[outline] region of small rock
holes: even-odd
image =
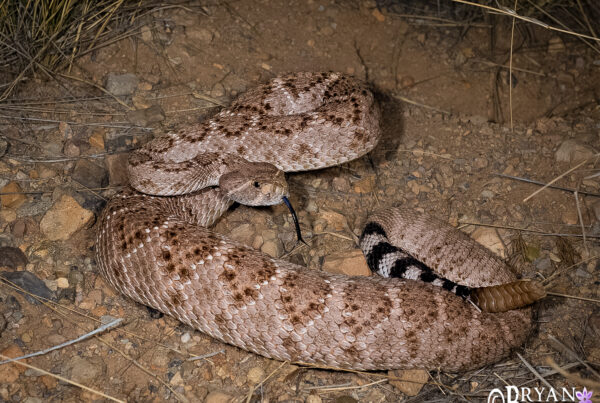
[[[72,139],[67,139],[64,144],[62,151],[66,156],[71,157],[77,157],[81,155],[81,151],[80,147],[78,143]]]
[[[18,378],[20,374],[25,372],[27,368],[26,367],[10,363],[12,364],[5,364],[0,366],[0,379],[2,383],[11,383],[15,382]],[[23,351],[15,344],[13,344],[1,351],[1,355],[11,358],[15,358],[24,355]],[[29,360],[20,360],[28,364]]]
[[[369,276],[371,273],[361,250],[350,250],[348,251],[344,251],[336,252],[326,257],[323,263],[323,270],[332,273],[337,273],[349,275],[356,275]]]
[[[10,182],[0,190],[1,195],[0,196],[0,202],[3,208],[17,208],[27,200],[26,195],[22,193],[22,190],[19,184],[15,182]]]
[[[174,376],[170,379],[169,383],[172,385],[177,386],[183,385],[183,379],[179,371],[174,374]]]
[[[80,159],[76,164],[72,174],[72,179],[88,188],[92,189],[104,187],[107,185],[108,181],[107,175],[105,169],[101,166],[87,159]]]
[[[235,240],[247,245],[252,243],[255,235],[255,230],[253,224],[244,223],[234,228],[229,234],[230,237]]]
[[[473,166],[478,169],[480,169],[484,168],[488,166],[488,161],[486,158],[480,157],[476,157],[474,161]]]
[[[234,397],[221,391],[211,391],[206,397],[204,401],[204,403],[227,403],[231,402],[234,398]]]
[[[102,151],[105,149],[104,138],[104,134],[101,132],[96,132],[90,136],[88,140],[91,147]]]
[[[112,186],[124,185],[129,182],[128,177],[128,172],[127,168],[128,164],[128,154],[122,153],[124,154],[117,154],[107,155],[105,159],[105,165],[108,172],[109,180],[109,184]]]
[[[323,210],[320,215],[320,218],[324,219],[327,223],[327,229],[334,231],[340,231],[344,229],[347,225],[347,221],[345,216],[339,213],[333,211]]]
[[[252,367],[248,372],[247,376],[248,382],[252,385],[256,384],[262,381],[265,377],[265,372],[262,368],[258,367]]]
[[[14,270],[20,267],[25,267],[28,262],[27,258],[23,252],[18,248],[5,246],[7,247],[0,247],[0,267],[6,267]]]
[[[487,190],[483,190],[480,194],[481,198],[486,199],[492,199],[495,195],[495,193],[493,191],[489,190],[485,189]]]
[[[216,83],[210,92],[210,96],[214,98],[216,98],[223,97],[225,94],[225,87],[220,83]]]
[[[185,344],[186,343],[187,343],[191,340],[191,336],[189,332],[185,332],[181,337],[181,342]]]
[[[261,247],[262,252],[267,254],[272,257],[276,258],[280,256],[281,252],[281,248],[280,243],[275,240],[266,240]]]
[[[45,282],[41,280],[34,274],[28,271],[4,271],[0,272],[0,276],[23,289],[29,294],[24,294],[26,300],[35,305],[39,305],[40,303],[37,299],[33,298],[30,294],[51,300],[55,300],[56,298],[50,289],[46,286]]]
[[[373,9],[372,14],[379,22],[383,22],[385,21],[385,17],[378,8],[374,8],[376,9]]]
[[[101,359],[87,359],[76,355],[70,359],[64,368],[63,373],[69,374],[71,380],[79,383],[88,384],[94,381],[104,373],[105,365]]]
[[[199,28],[201,29],[192,29],[186,30],[186,36],[191,39],[195,41],[199,41],[205,44],[209,44],[213,40],[214,34],[210,31],[204,28]]]
[[[375,177],[373,176],[368,176],[354,183],[354,192],[357,193],[370,193],[374,191],[375,181]]]
[[[165,114],[162,108],[158,105],[153,105],[147,108],[131,111],[127,113],[127,117],[129,121],[139,126],[146,126],[163,121],[165,118]]]
[[[137,84],[139,85],[137,86],[138,90],[143,91],[151,91],[153,87],[153,86],[150,82],[144,81],[141,82]]]
[[[40,223],[40,229],[49,240],[67,240],[76,232],[88,224],[94,217],[93,213],[81,207],[71,196],[63,195],[45,214]]]
[[[347,179],[343,177],[335,177],[332,182],[332,186],[336,191],[345,193],[350,191],[350,187],[349,183]]]
[[[319,209],[317,204],[314,199],[310,199],[304,208],[304,210],[310,213],[314,213],[318,211]]]
[[[569,209],[563,213],[561,217],[561,221],[565,224],[571,225],[575,225],[579,222],[577,210],[573,209]]]
[[[424,370],[395,370],[387,372],[390,377],[399,378],[399,380],[394,379],[389,381],[392,385],[408,396],[417,396],[429,378],[428,372]]]
[[[59,277],[57,280],[57,287],[60,288],[64,289],[69,288],[69,282],[67,278],[63,277]]]
[[[562,142],[560,146],[555,153],[555,157],[558,162],[576,163],[592,157],[595,153],[592,148],[584,144],[580,143],[575,140],[567,140]]]
[[[415,84],[415,80],[413,76],[409,75],[402,75],[399,80],[399,81],[401,88],[407,88],[411,87]]]
[[[19,238],[23,238],[27,235],[35,234],[37,226],[36,221],[30,218],[18,218],[12,225],[12,233],[14,237]]]
[[[305,402],[308,403],[322,403],[322,400],[319,395],[313,394],[312,394],[308,396],[307,397]]]
[[[481,227],[475,230],[471,235],[472,238],[479,243],[504,259],[506,256],[506,251],[504,246],[496,231],[492,228]]]
[[[116,96],[125,96],[130,95],[134,92],[136,88],[138,83],[138,77],[134,74],[119,74],[109,73],[106,78],[106,82],[105,86],[107,91]]]
[[[17,218],[17,214],[15,210],[11,209],[3,209],[1,210],[0,211],[0,220],[6,222],[6,223],[10,223],[14,222]]]
[[[552,55],[562,52],[565,50],[565,45],[563,41],[560,37],[556,36],[553,36],[548,42],[548,52]]]

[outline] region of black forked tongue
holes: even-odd
[[[297,243],[303,242],[305,245],[309,245],[303,240],[299,223],[296,213],[287,197],[283,196],[283,201],[290,211],[291,214],[293,219],[296,231],[297,237]]]

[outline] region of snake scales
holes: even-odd
[[[358,158],[372,149],[380,138],[379,113],[372,95],[358,80],[336,73],[301,73],[277,78],[242,95],[231,106],[203,123],[157,138],[132,154],[129,161],[130,189],[110,200],[101,217],[97,237],[97,258],[102,274],[117,290],[139,302],[166,313],[215,338],[266,357],[365,370],[400,368],[440,368],[450,371],[466,370],[498,361],[523,342],[532,328],[530,308],[498,313],[483,312],[458,295],[458,289],[498,285],[515,281],[515,275],[499,260],[469,238],[443,223],[402,209],[391,209],[374,217],[362,237],[368,260],[384,272],[399,272],[397,262],[402,261],[400,278],[352,277],[311,270],[268,256],[207,229],[234,201],[250,205],[278,204],[289,192],[282,171],[298,171],[328,167]],[[433,269],[436,274],[426,276],[417,258]],[[421,277],[424,281],[411,281],[411,274]]]

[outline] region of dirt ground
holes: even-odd
[[[57,303],[34,304],[3,282],[0,288],[0,353],[13,357],[42,350],[73,339],[99,326],[100,319],[123,318],[123,324],[98,336],[25,361],[30,364],[116,398],[129,401],[286,402],[485,401],[491,389],[507,386],[545,387],[529,365],[554,387],[584,387],[577,379],[556,374],[549,359],[577,376],[600,381],[600,262],[600,167],[594,154],[600,152],[600,56],[576,38],[518,22],[515,30],[512,80],[509,73],[511,21],[501,16],[491,17],[467,25],[440,18],[407,18],[398,7],[378,7],[372,1],[271,1],[257,0],[167,8],[153,14],[138,33],[81,58],[69,73],[81,81],[49,81],[41,75],[24,83],[9,101],[0,104],[0,138],[8,147],[0,162],[0,221],[3,271],[26,269],[40,279]],[[358,373],[314,368],[269,360],[216,341],[166,316],[161,317],[115,292],[99,277],[94,256],[94,223],[106,200],[120,190],[126,153],[156,135],[175,128],[196,123],[253,86],[281,74],[298,71],[340,71],[365,79],[376,92],[383,109],[384,140],[367,156],[335,168],[289,175],[291,199],[298,213],[308,246],[295,249],[294,229],[285,206],[254,209],[238,205],[217,223],[216,230],[269,253],[318,270],[354,257],[355,239],[370,212],[393,205],[403,205],[436,214],[508,259],[520,276],[543,280],[552,295],[535,305],[536,329],[524,346],[502,363],[461,375],[437,371],[411,373],[415,379],[404,386],[395,379],[408,375],[400,371]],[[0,368],[0,401],[101,401],[105,398],[32,369],[3,364]],[[546,189],[525,201],[539,186],[506,177],[513,176],[546,183],[565,173],[555,184],[568,190]],[[100,86],[122,95],[115,97],[99,90]],[[27,260],[9,247],[20,248]]]

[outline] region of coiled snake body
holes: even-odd
[[[215,338],[266,357],[365,370],[400,368],[440,368],[450,371],[464,370],[496,362],[522,343],[531,329],[531,310],[519,309],[501,313],[482,312],[456,293],[461,286],[486,287],[516,280],[509,268],[469,238],[441,223],[405,210],[392,209],[373,217],[362,238],[369,262],[392,271],[401,266],[404,278],[352,277],[311,270],[266,255],[205,228],[211,224],[235,201],[251,205],[279,203],[288,192],[282,172],[322,168],[353,160],[371,150],[380,138],[379,115],[371,93],[358,81],[337,73],[301,73],[275,79],[250,91],[213,118],[188,129],[157,138],[131,155],[129,170],[131,185],[141,193],[129,189],[109,202],[98,225],[97,258],[102,274],[116,289],[135,300],[166,313]],[[437,274],[424,276],[422,268],[413,258],[425,261]],[[410,280],[411,272],[423,281]]]

